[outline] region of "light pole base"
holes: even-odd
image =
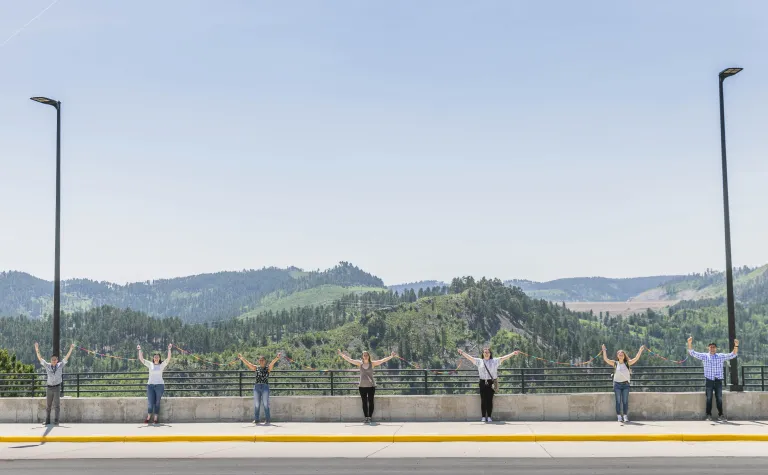
[[[743,392],[744,390],[744,386],[740,384],[738,385],[731,384],[729,390],[732,392]]]

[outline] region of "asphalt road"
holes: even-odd
[[[415,459],[230,459],[170,460],[148,459],[89,459],[0,461],[0,474],[17,474],[97,475],[134,475],[144,473],[156,475],[232,475],[255,474],[286,475],[302,474],[325,475],[389,475],[393,473],[415,473],[432,475],[457,474],[464,475],[505,474],[515,473],[539,475],[559,474],[626,475],[646,475],[657,473],[668,475],[708,475],[766,473],[766,458],[715,458],[620,458],[612,459],[600,458],[524,459],[463,459],[443,458]]]

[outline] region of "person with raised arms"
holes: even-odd
[[[260,418],[260,407],[264,406],[265,425],[271,425],[271,419],[269,401],[270,391],[268,378],[274,367],[281,357],[281,353],[277,353],[277,356],[267,365],[266,360],[264,356],[259,356],[257,360],[259,365],[254,365],[242,356],[242,354],[238,354],[238,358],[250,369],[254,371],[255,377],[253,392],[254,396],[254,418],[253,423],[258,425]]]
[[[50,417],[52,407],[54,410],[54,425],[59,425],[61,385],[63,381],[63,367],[67,364],[75,345],[71,344],[69,351],[63,359],[59,362],[58,355],[52,355],[49,362],[45,361],[40,355],[38,341],[34,345],[36,356],[46,372],[46,416],[45,425],[51,425]]]
[[[168,345],[167,359],[163,361],[159,352],[153,355],[152,361],[148,361],[143,358],[141,346],[137,344],[138,356],[138,360],[149,369],[149,375],[147,385],[148,413],[144,423],[149,424],[152,416],[154,416],[154,423],[157,424],[160,410],[160,404],[164,391],[164,387],[163,372],[171,360],[173,343]]]
[[[706,382],[705,386],[706,402],[706,421],[712,421],[712,397],[714,392],[719,415],[717,420],[723,422],[728,421],[723,411],[722,396],[722,388],[724,376],[723,363],[728,360],[735,359],[738,355],[739,340],[734,338],[733,342],[734,346],[732,353],[717,353],[717,345],[713,342],[708,345],[708,353],[701,353],[694,351],[692,347],[693,338],[692,336],[687,339],[687,344],[689,355],[704,362],[704,371]]]
[[[618,422],[629,423],[628,408],[630,387],[631,371],[630,367],[638,361],[646,347],[642,345],[634,358],[630,359],[624,350],[618,350],[616,354],[616,360],[607,359],[606,349],[605,345],[602,345],[602,355],[605,362],[614,368],[613,379],[613,386],[615,397],[615,406]]]
[[[458,348],[458,353],[474,364],[478,368],[479,376],[479,390],[481,398],[481,402],[482,422],[493,422],[492,418],[493,406],[493,398],[496,391],[498,391],[498,366],[504,361],[520,353],[517,349],[511,353],[498,358],[493,358],[491,348],[485,347],[482,352],[482,358],[475,358]]]
[[[360,360],[355,360],[348,356],[339,349],[337,351],[338,355],[348,362],[360,368],[359,391],[362,401],[362,407],[364,415],[364,423],[372,423],[372,415],[374,411],[374,400],[376,385],[373,372],[374,368],[390,360],[397,355],[393,350],[389,356],[378,360],[372,360],[369,351],[363,351],[362,356]]]

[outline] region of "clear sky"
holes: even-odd
[[[53,0],[0,1],[0,270],[22,270],[50,280],[53,276],[55,111],[27,99],[42,94],[63,101],[62,276],[122,282],[275,265],[325,269],[345,259],[383,278],[387,284],[467,275],[542,280],[573,276],[626,277],[724,268],[717,72],[734,64],[746,69],[725,83],[734,265],[768,264],[768,27],[768,2],[760,1],[413,1],[147,1],[61,0],[18,33]]]

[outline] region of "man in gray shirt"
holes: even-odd
[[[55,410],[54,426],[59,424],[60,406],[60,393],[63,375],[63,368],[71,355],[75,345],[72,344],[68,353],[60,363],[58,359],[58,355],[52,355],[50,363],[45,361],[41,356],[39,350],[39,344],[35,342],[35,351],[38,359],[45,370],[47,375],[46,402],[46,425],[50,425],[50,418],[52,405]]]

